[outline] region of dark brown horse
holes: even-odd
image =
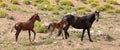
[[[71,26],[77,29],[83,29],[81,41],[83,40],[85,30],[87,30],[89,38],[89,41],[93,42],[92,41],[90,35],[90,29],[94,21],[97,20],[98,22],[99,16],[99,11],[95,11],[95,12],[89,15],[81,17],[76,17],[73,15],[67,15],[63,17],[63,19],[66,18],[67,22],[66,26],[64,28],[65,36],[66,40],[69,36],[69,33],[67,31],[70,26]]]
[[[58,36],[59,36],[61,32],[62,33],[63,27],[67,22],[65,19],[62,19],[59,23],[55,23],[54,21],[54,23],[50,23],[48,27],[48,30],[50,30],[50,32],[49,36],[52,36],[52,32],[56,29],[54,28],[58,29],[59,32]],[[63,34],[62,35],[63,40],[64,39]]]
[[[36,33],[33,29],[34,28],[34,24],[36,20],[41,21],[41,20],[38,15],[38,13],[35,13],[28,21],[24,22],[17,22],[14,26],[11,31],[11,33],[14,27],[16,31],[15,37],[16,35],[15,39],[16,37],[16,43],[18,41],[18,37],[21,31],[24,30],[22,31],[28,30],[29,34],[29,40],[31,43],[31,35],[30,31],[32,31],[34,33],[34,37],[32,41],[36,40],[35,39]]]

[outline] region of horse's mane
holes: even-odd
[[[32,16],[29,20],[32,20],[37,14],[36,13],[33,15]]]

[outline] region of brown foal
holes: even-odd
[[[64,25],[68,22],[65,20],[60,21],[59,23],[55,23],[54,21],[54,23],[50,23],[48,27],[48,31],[49,29],[50,31],[49,37],[52,36],[52,32],[56,29],[54,28],[58,29],[59,32],[59,36],[58,34],[59,37],[62,32]],[[64,38],[63,33],[62,35],[63,40]]]
[[[34,28],[34,24],[36,20],[41,21],[40,17],[39,17],[38,13],[35,13],[28,21],[24,22],[17,22],[14,26],[11,31],[11,33],[14,27],[16,31],[15,35],[16,41],[17,42],[18,41],[18,37],[21,31],[24,30],[22,31],[28,30],[29,34],[29,40],[31,43],[31,32],[30,34],[31,30],[34,34],[34,37],[32,41],[36,40],[35,39],[36,33],[33,28]]]

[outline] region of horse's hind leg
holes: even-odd
[[[58,34],[54,37],[56,38],[60,36],[61,35],[61,31],[62,30],[58,29]]]
[[[62,35],[62,39],[64,39],[64,36],[61,30]]]
[[[94,41],[92,41],[90,35],[91,37],[90,32],[90,28],[87,29],[87,30],[89,38],[89,41],[92,42]]]
[[[50,31],[50,33],[48,37],[50,38],[52,36],[52,32],[53,32],[55,28],[53,27]]]
[[[84,34],[86,29],[83,29],[81,40],[82,42],[83,40]]]
[[[31,43],[31,35],[30,30],[28,30],[29,34],[29,40]]]
[[[31,31],[34,33],[34,37],[32,41],[34,41],[36,36],[36,32],[33,30]]]
[[[69,36],[69,33],[67,31],[70,25],[68,25],[70,24],[66,25],[64,29],[65,34],[65,38],[66,40]]]
[[[18,37],[20,33],[21,30],[17,30],[15,35],[16,37],[16,43],[18,41]]]
[[[57,30],[59,31],[57,35],[58,36],[60,36],[62,32],[61,30]]]

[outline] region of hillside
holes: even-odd
[[[119,50],[120,48],[120,0],[0,0],[0,50]],[[35,25],[40,25],[44,23],[59,22],[64,15],[74,12],[78,13],[74,15],[76,15],[81,17],[82,16],[90,14],[96,10],[100,10],[100,18],[98,22],[95,21],[93,25],[92,24],[91,33],[92,34],[91,36],[94,42],[89,42],[88,38],[87,31],[85,32],[85,36],[83,41],[79,40],[81,39],[81,30],[80,32],[74,31],[76,30],[72,27],[70,28],[68,32],[70,33],[70,38],[68,39],[62,39],[61,36],[56,38],[53,38],[56,36],[57,32],[57,30],[54,31],[52,38],[48,38],[48,36],[50,32],[44,32],[46,29],[42,27],[42,29],[40,26],[40,29],[35,26],[35,29],[37,33],[36,40],[31,45],[29,42],[28,35],[28,31],[22,31],[20,34],[18,39],[19,43],[20,44],[15,44],[15,29],[11,34],[10,30],[13,25],[17,22],[22,21],[26,21],[36,12],[38,12],[41,19],[41,23],[37,22],[36,23]],[[104,35],[99,35],[99,34],[103,34]],[[45,33],[40,33],[43,32]]]

